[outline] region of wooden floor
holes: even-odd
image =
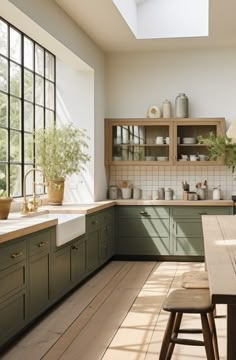
[[[3,354],[0,358],[6,360],[55,360],[59,359],[66,360],[157,360],[168,315],[162,309],[162,304],[169,291],[180,286],[181,276],[184,271],[203,269],[204,265],[199,263],[151,262],[125,262],[115,261],[110,263],[86,283],[78,289],[44,318],[11,348],[7,353]],[[206,359],[204,348],[180,345],[176,345],[172,360],[195,360]],[[219,343],[221,360],[226,360],[225,347],[226,321],[224,317],[218,317],[216,321]],[[189,327],[198,326],[199,322],[198,316],[190,315],[183,318],[183,323]],[[218,314],[225,314],[225,307],[217,308]]]

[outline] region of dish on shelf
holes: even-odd
[[[168,157],[166,156],[159,156],[155,158],[157,159],[155,160],[160,161],[168,161]]]
[[[192,137],[187,137],[182,139],[183,144],[196,144],[197,140],[196,138]]]
[[[155,161],[155,157],[153,156],[145,156],[145,160],[148,161]]]
[[[122,157],[118,156],[114,156],[113,159],[115,161],[121,161],[122,159]]]

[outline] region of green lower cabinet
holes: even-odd
[[[52,254],[52,293],[53,299],[58,298],[67,292],[70,287],[71,276],[70,273],[71,269],[70,268],[70,251],[71,253],[70,245],[56,251]]]
[[[119,237],[119,242],[117,246],[117,253],[120,255],[169,255],[170,243],[169,237],[164,238],[164,237],[160,238],[156,237],[139,237],[135,236],[125,237],[121,236],[123,237]]]
[[[201,220],[195,219],[174,219],[173,222],[173,233],[174,251],[174,255],[200,256],[204,256],[204,243],[202,227]]]
[[[101,264],[105,263],[112,255],[113,251],[113,245],[111,240],[112,238],[112,224],[110,223],[106,225],[104,225],[101,229],[99,243],[99,259]]]
[[[90,272],[96,269],[99,265],[99,243],[100,231],[99,229],[88,233],[88,235],[86,241],[86,268],[87,272]]]
[[[27,309],[26,298],[27,298],[26,289],[25,289],[12,296],[5,301],[0,304],[0,346],[6,342],[20,330],[26,325],[27,317],[27,312],[26,307]]]
[[[48,307],[50,300],[50,256],[48,252],[42,253],[30,257],[29,262],[29,279],[28,283],[29,299],[29,315],[31,319],[41,313],[44,309]]]
[[[72,284],[76,284],[85,276],[86,270],[86,258],[85,254],[86,250],[85,238],[82,239],[75,242],[71,245],[71,280]]]

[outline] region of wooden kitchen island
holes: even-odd
[[[206,266],[208,271],[210,292],[213,304],[227,304],[227,360],[236,360],[236,343],[235,339],[236,329],[236,217],[232,215],[220,215],[218,216],[202,216],[203,232],[204,237],[205,255]]]

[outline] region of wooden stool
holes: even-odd
[[[189,289],[209,289],[208,275],[206,271],[192,271],[188,272],[185,272],[182,276],[182,282],[181,286],[184,288]]]
[[[159,360],[170,360],[174,350],[175,344],[181,344],[197,346],[205,346],[206,354],[208,360],[219,360],[219,354],[218,349],[216,329],[213,315],[214,307],[210,300],[209,291],[204,289],[193,289],[187,290],[183,289],[173,290],[167,298],[163,307],[164,310],[170,312],[170,314],[163,340],[160,353]],[[196,313],[200,314],[202,326],[202,329],[180,329],[181,320],[184,313],[192,314]],[[178,338],[178,333],[203,333],[203,341],[190,339]]]

